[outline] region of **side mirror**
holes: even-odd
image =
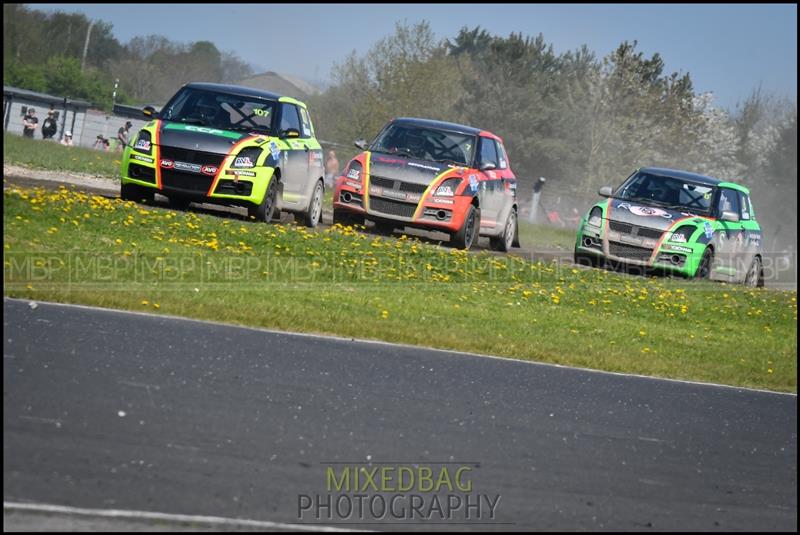
[[[289,128],[280,132],[280,137],[283,138],[296,138],[300,137],[300,131],[294,128]]]
[[[157,113],[154,107],[150,106],[145,106],[142,111],[144,116],[148,118],[153,118],[157,116]]]
[[[366,140],[362,139],[357,139],[359,140],[354,141],[354,145],[358,148],[364,151],[368,150],[368,144]]]
[[[612,197],[613,193],[613,191],[612,187],[608,186],[602,186],[598,191],[598,195],[602,196],[603,197]]]
[[[485,163],[481,163],[479,169],[482,171],[487,171],[496,169],[496,164],[492,162],[483,162]]]
[[[740,221],[740,218],[737,212],[724,210],[721,215],[721,220],[724,221],[736,223]]]

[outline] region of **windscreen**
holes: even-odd
[[[183,88],[163,109],[160,116],[163,120],[172,121],[218,129],[244,131],[253,131],[261,133],[269,133],[275,113],[276,103],[270,100],[222,93],[192,88]]]
[[[387,127],[372,144],[371,149],[373,151],[437,162],[448,163],[463,166],[470,166],[473,159],[476,141],[476,136],[449,131],[404,124],[392,124]]]
[[[691,212],[710,212],[714,190],[713,186],[696,183],[673,177],[659,175],[640,171],[631,176],[622,186],[616,196],[620,199],[650,203],[656,205],[675,210],[683,210]]]

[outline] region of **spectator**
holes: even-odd
[[[65,134],[64,138],[62,139],[60,143],[65,146],[73,146],[72,134],[71,131],[66,131]]]
[[[547,217],[549,224],[556,225],[560,227],[565,227],[566,225],[560,216],[559,212],[555,209],[554,209],[547,212]]]
[[[581,216],[577,209],[578,208],[573,207],[570,212],[570,215],[565,218],[565,224],[570,227],[576,227],[580,224]]]
[[[52,108],[48,111],[47,118],[43,121],[42,130],[42,135],[45,140],[53,138],[57,131],[57,122],[54,116],[55,112]]]
[[[329,150],[327,158],[325,164],[325,181],[326,187],[332,187],[335,180],[338,175],[339,171],[339,163],[333,150]]]
[[[122,150],[128,143],[129,139],[129,131],[132,126],[132,122],[127,121],[124,126],[119,128],[117,136],[118,146],[118,150]]]
[[[38,119],[35,115],[35,109],[34,107],[27,108],[26,114],[23,119],[23,135],[26,137],[33,138],[36,129],[38,124]]]
[[[103,150],[107,150],[110,145],[109,140],[105,138],[101,135],[97,135],[96,141],[93,146],[94,149]]]

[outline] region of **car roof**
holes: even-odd
[[[284,96],[282,95],[248,87],[226,84],[199,82],[186,83],[185,87],[219,92],[232,94],[247,97],[253,97],[274,100],[279,100]]]
[[[393,122],[396,123],[406,124],[452,131],[470,135],[479,135],[484,130],[464,125],[442,121],[427,119],[408,117],[400,117],[394,119]]]
[[[711,186],[717,186],[724,181],[715,178],[691,172],[666,168],[652,167],[644,167],[639,169],[639,171],[655,174],[655,175],[671,177]]]

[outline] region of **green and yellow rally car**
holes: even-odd
[[[183,86],[158,113],[151,107],[144,108],[145,115],[152,118],[124,150],[121,166],[121,197],[126,200],[152,200],[155,193],[166,195],[173,207],[184,208],[194,202],[244,206],[258,220],[269,221],[279,216],[281,210],[294,213],[310,228],[320,223],[324,190],[322,153],[306,105],[295,99],[245,87],[206,83],[190,83]]]
[[[599,194],[609,199],[595,204],[581,220],[575,245],[575,263],[594,266],[608,262],[652,268],[685,276],[743,283],[752,286],[763,286],[764,280],[762,241],[762,233],[755,216],[748,189],[740,185],[689,172],[658,168],[641,168],[636,171],[615,191],[607,186],[600,189]]]

